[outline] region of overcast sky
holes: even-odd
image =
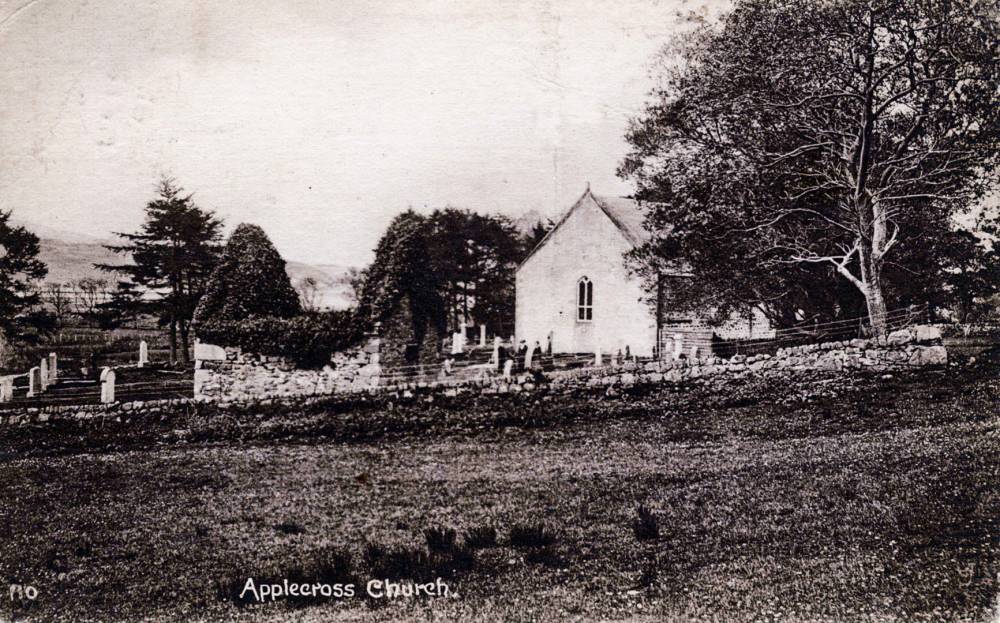
[[[229,228],[244,220],[263,226],[286,258],[319,263],[364,264],[392,215],[411,206],[421,210],[447,205],[517,215],[533,209],[552,216],[564,210],[590,182],[596,193],[629,194],[633,188],[615,177],[615,168],[627,149],[622,138],[627,119],[640,110],[650,88],[650,58],[674,33],[692,26],[691,14],[716,16],[725,0],[568,0],[388,2],[306,0],[242,1],[0,0],[0,206],[21,219],[77,233],[106,237],[113,230],[135,230],[160,173],[172,175],[203,205],[225,218]]]

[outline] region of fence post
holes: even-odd
[[[100,376],[101,386],[101,403],[111,403],[115,402],[115,373],[113,369],[105,366]]]

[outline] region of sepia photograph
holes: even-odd
[[[0,623],[269,622],[1000,623],[1000,0],[0,0]]]

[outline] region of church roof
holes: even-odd
[[[651,235],[643,226],[646,202],[641,202],[635,199],[620,197],[606,197],[592,194],[589,187],[584,193],[559,219],[554,226],[520,264],[523,265],[534,255],[536,251],[546,244],[549,238],[569,217],[572,213],[589,199],[593,201],[609,218],[623,234],[633,247],[640,246],[649,240]]]

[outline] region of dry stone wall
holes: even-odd
[[[332,354],[329,364],[320,369],[300,369],[288,358],[243,352],[239,347],[221,347],[198,343],[195,349],[196,364],[194,390],[196,400],[223,404],[240,404],[309,396],[319,396],[367,390],[377,386],[381,373],[381,364],[379,359],[380,339],[370,338],[364,346]]]
[[[734,356],[728,359],[713,357],[698,359],[683,358],[675,361],[625,362],[617,365],[551,371],[507,377],[486,368],[474,379],[386,383],[382,375],[377,340],[371,340],[365,347],[334,355],[329,365],[320,370],[300,370],[286,359],[248,354],[234,348],[200,347],[213,349],[212,353],[198,351],[202,356],[211,355],[210,359],[199,358],[195,387],[195,399],[223,404],[262,402],[356,392],[396,392],[417,389],[438,389],[447,393],[465,392],[496,393],[532,391],[542,382],[553,390],[647,383],[682,382],[691,379],[713,377],[737,380],[748,375],[777,376],[794,374],[803,371],[862,371],[881,372],[947,363],[949,355],[942,344],[940,329],[917,325],[877,339],[858,339],[784,348],[774,355]]]
[[[117,402],[106,404],[58,405],[39,407],[30,407],[0,411],[0,425],[7,425],[11,426],[61,421],[81,421],[106,419],[110,420],[173,413],[191,403],[189,398],[180,398],[127,402]]]

